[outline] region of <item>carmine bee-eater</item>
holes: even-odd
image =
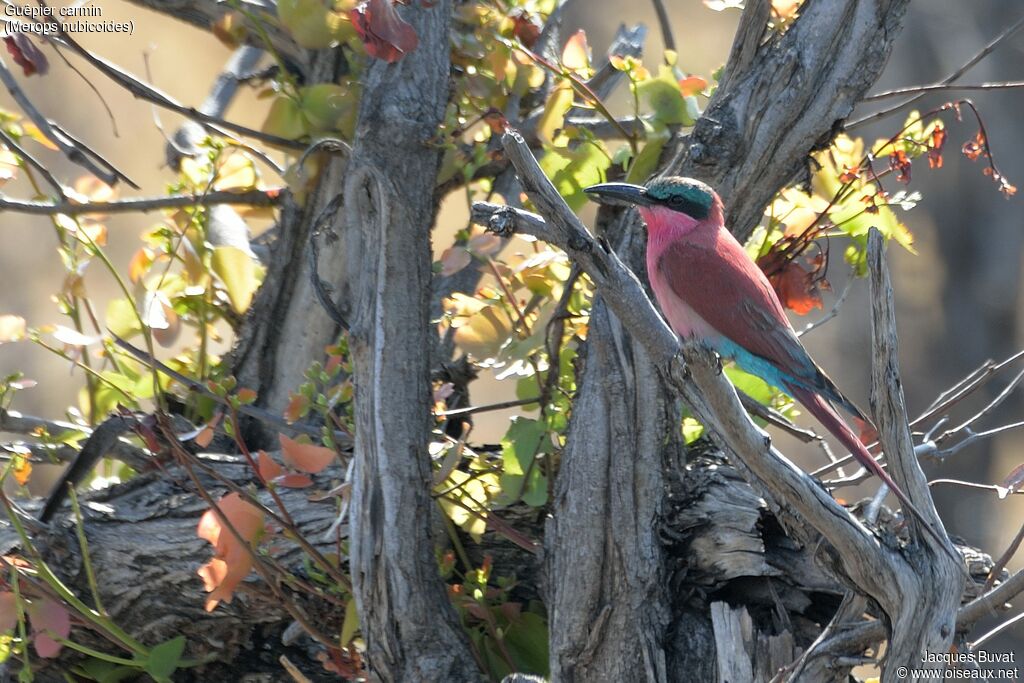
[[[834,382],[818,367],[801,344],[766,276],[724,225],[723,204],[717,194],[706,184],[690,178],[670,177],[653,180],[646,186],[610,182],[589,187],[584,191],[602,203],[635,204],[649,231],[646,258],[648,275],[655,297],[668,323],[681,338],[699,338],[723,358],[733,360],[740,368],[789,393],[817,418],[867,470],[881,479],[911,512],[920,519],[918,511],[832,406],[840,406],[855,418],[871,424],[861,411],[839,391]],[[921,518],[922,523],[937,540],[936,531]]]

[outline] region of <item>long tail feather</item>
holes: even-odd
[[[828,431],[834,435],[869,472],[881,479],[935,540],[945,549],[947,541],[927,522],[923,515],[895,483],[890,476],[872,456],[864,445],[828,402],[818,394],[798,387],[786,387],[788,391],[815,416]]]

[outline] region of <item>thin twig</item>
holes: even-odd
[[[92,214],[106,214],[140,212],[195,206],[209,206],[222,204],[254,206],[261,207],[274,206],[280,203],[283,193],[279,188],[264,190],[251,190],[243,192],[215,191],[199,195],[171,195],[164,197],[152,197],[130,198],[101,202],[87,202],[81,203],[68,200],[57,202],[46,202],[11,199],[0,195],[0,212],[5,211],[34,215],[47,215],[64,214],[70,216]]]
[[[209,390],[203,383],[185,376],[169,367],[142,350],[111,333],[112,339],[116,345],[144,364],[172,378],[190,390],[197,392],[229,408],[231,403],[225,398]],[[317,438],[322,437],[322,429],[316,426],[299,422],[289,423],[282,417],[254,405],[240,405],[237,410],[242,414],[270,425],[280,430],[301,433]],[[349,435],[335,431],[335,439],[344,446],[351,446],[352,440]]]
[[[801,337],[820,327],[834,318],[838,315],[839,310],[845,301],[852,287],[855,278],[851,274],[848,278],[829,312],[817,320],[810,323],[797,333],[797,337]]]
[[[1024,539],[1024,525],[1022,525],[1009,545],[1004,553],[1000,556],[991,569],[983,587],[983,592],[990,590],[996,580],[1000,575],[1006,566],[1016,553]]]
[[[1002,43],[1017,33],[1024,25],[1024,16],[1016,21],[1013,25],[991,41],[965,63],[951,73],[936,85],[950,85],[992,52]],[[846,125],[846,129],[850,130],[870,122],[883,118],[920,100],[927,92],[919,92],[918,94],[891,107],[863,117]]]
[[[38,171],[47,182],[55,189],[59,196],[65,196],[65,188],[46,166],[32,155],[29,151],[24,148],[11,136],[4,131],[0,129],[0,138],[7,147],[14,152],[23,160]]]
[[[540,397],[524,399],[513,400],[489,404],[453,409],[437,413],[437,417],[446,417],[466,415],[500,410],[540,403]]]
[[[1024,81],[1008,81],[1004,82],[994,82],[975,84],[968,84],[940,83],[905,87],[882,92],[863,98],[862,102],[876,101],[897,96],[938,91],[976,91],[1010,89],[1024,87]]]
[[[662,36],[664,49],[676,51],[676,46],[672,30],[669,16],[663,0],[652,0],[653,5],[657,16]]]

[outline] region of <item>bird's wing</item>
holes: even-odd
[[[681,242],[667,247],[662,253],[658,266],[662,278],[681,299],[721,335],[747,352],[769,363],[795,386],[820,393],[857,417],[867,421],[862,412],[842,394],[834,383],[815,363],[801,344],[787,318],[777,296],[764,274],[732,236],[723,231],[714,240]]]

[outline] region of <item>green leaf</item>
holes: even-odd
[[[133,303],[124,298],[111,299],[106,308],[105,321],[108,328],[113,334],[126,339],[141,331],[140,322]]]
[[[504,643],[518,671],[547,677],[549,664],[548,629],[545,620],[540,616],[531,612],[522,612],[516,620],[505,632]]]
[[[171,675],[179,668],[186,643],[185,636],[178,636],[156,646],[151,650],[145,668],[146,672],[159,681],[171,681]]]
[[[547,490],[546,477],[535,468],[530,469],[540,448],[542,440],[546,433],[546,426],[538,420],[517,416],[512,418],[512,423],[502,442],[502,454],[504,470],[499,479],[501,493],[495,498],[495,504],[501,506],[512,504],[521,498],[525,500],[529,496],[531,505],[541,505],[546,502]],[[538,477],[546,479],[541,481]]]
[[[359,99],[359,91],[357,87],[346,87],[332,83],[323,83],[303,88],[301,92],[301,110],[306,123],[305,129],[312,134],[339,131],[349,138],[353,135]]]
[[[278,0],[277,5],[278,17],[299,46],[310,49],[321,49],[355,36],[354,28],[345,17],[328,9],[320,0]]]
[[[695,419],[691,417],[684,417],[682,424],[682,433],[685,445],[690,445],[699,439],[704,433],[704,426]]]
[[[225,246],[214,247],[211,266],[213,271],[220,279],[224,286],[233,309],[238,314],[244,313],[252,302],[252,298],[260,283],[260,271],[251,255],[235,247]]]
[[[530,467],[539,449],[541,440],[545,434],[545,425],[539,421],[534,419],[516,416],[511,419],[511,426],[501,442],[504,471],[509,474],[525,475]]]
[[[640,184],[646,181],[655,171],[665,145],[669,138],[668,129],[662,125],[657,133],[649,132],[646,143],[631,165],[626,177],[626,183]]]
[[[659,68],[658,76],[637,83],[636,88],[638,95],[646,102],[653,112],[655,121],[665,124],[672,124],[688,126],[693,126],[700,113],[695,96],[684,97],[672,68],[668,65],[662,64]]]
[[[308,134],[307,125],[298,102],[294,99],[285,95],[280,95],[272,103],[262,127],[263,132],[292,140],[303,137]]]
[[[522,501],[532,507],[539,507],[547,503],[548,489],[548,480],[546,475],[541,471],[540,467],[534,466],[527,477],[526,482],[525,489],[522,496]]]
[[[770,405],[776,392],[773,389],[766,381],[755,375],[746,372],[734,365],[725,367],[725,373],[736,388],[744,392],[759,403],[766,405]]]
[[[587,141],[572,149],[564,147],[545,147],[546,152],[540,162],[541,167],[570,207],[576,212],[588,201],[583,188],[603,181],[605,170],[611,165],[611,160],[598,141]]]

